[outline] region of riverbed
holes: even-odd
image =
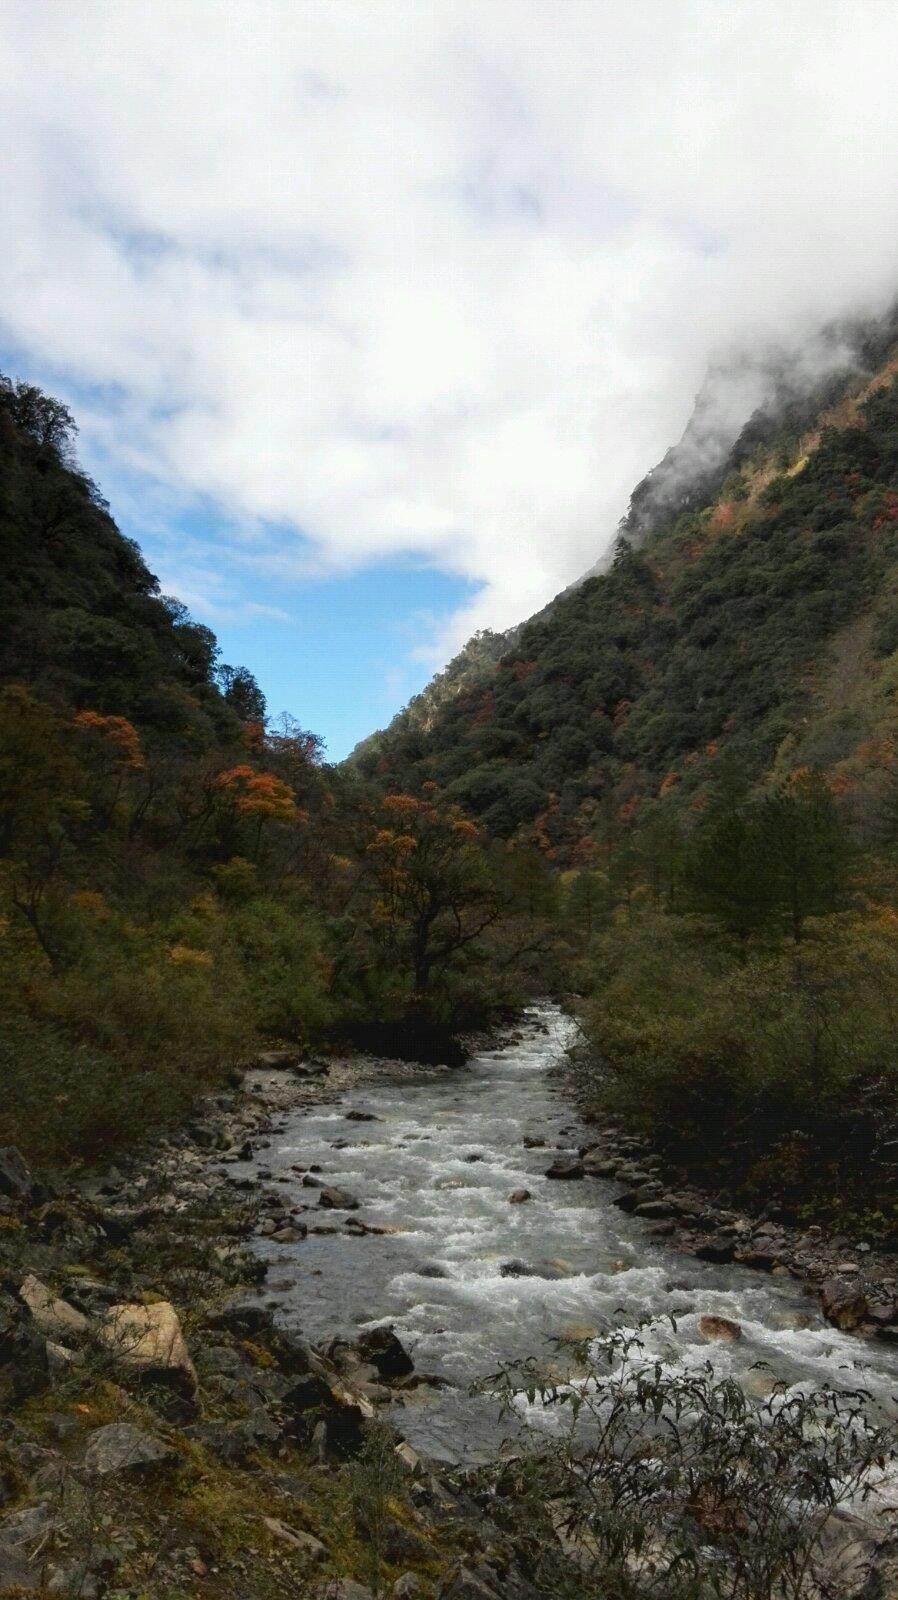
[[[614,1326],[639,1326],[647,1351],[672,1367],[693,1368],[711,1361],[717,1374],[735,1376],[754,1394],[764,1394],[775,1381],[865,1387],[888,1409],[898,1388],[898,1349],[837,1332],[823,1320],[818,1305],[794,1279],[687,1259],[651,1236],[646,1222],[614,1206],[615,1185],[594,1178],[558,1182],[545,1176],[554,1157],[590,1142],[553,1073],[571,1037],[572,1023],[559,1009],[532,1007],[513,1043],[475,1055],[461,1070],[427,1069],[360,1086],[333,1103],[288,1113],[258,1157],[259,1177],[282,1185],[285,1199],[311,1228],[307,1237],[294,1243],[256,1242],[270,1266],[265,1297],[285,1323],[316,1343],[384,1320],[392,1324],[420,1370],[446,1380],[441,1389],[420,1388],[391,1409],[391,1420],[424,1454],[450,1461],[477,1461],[493,1457],[510,1428],[486,1395],[470,1396],[468,1387],[509,1363],[532,1355],[555,1377],[577,1376],[574,1343]],[[707,1312],[739,1322],[743,1337],[732,1343],[707,1343],[698,1322]],[[335,1185],[358,1199],[358,1210],[327,1212],[318,1206],[320,1184]],[[375,1234],[346,1232],[350,1217],[389,1231]],[[514,1204],[509,1195],[527,1189],[530,1198]]]

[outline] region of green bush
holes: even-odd
[[[621,1113],[682,1158],[754,1188],[798,1192],[831,1186],[883,1199],[895,1194],[896,1174],[889,1141],[898,1113],[898,1072],[894,1044],[898,1019],[898,917],[885,912],[866,918],[845,915],[809,921],[802,945],[740,950],[700,919],[645,914],[605,934],[598,942],[597,967],[606,977],[586,1008],[583,1024],[588,1047],[580,1068],[585,1095],[594,1107]]]

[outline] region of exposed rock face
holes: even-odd
[[[89,1325],[87,1317],[66,1301],[55,1296],[49,1288],[33,1275],[29,1274],[19,1287],[19,1295],[27,1308],[37,1329],[52,1339],[84,1334]]]
[[[14,1146],[0,1147],[0,1193],[16,1199],[28,1198],[33,1189],[33,1182],[30,1170],[19,1151]]]
[[[159,1302],[149,1305],[123,1304],[112,1306],[100,1330],[100,1336],[113,1351],[119,1363],[152,1382],[167,1384],[191,1396],[196,1391],[197,1377],[174,1307],[169,1302]]]
[[[699,1327],[702,1336],[709,1341],[735,1342],[742,1338],[742,1329],[738,1322],[722,1316],[710,1314],[700,1316]]]
[[[129,1423],[116,1423],[98,1427],[91,1435],[86,1448],[83,1463],[85,1472],[91,1477],[102,1477],[112,1474],[138,1476],[175,1461],[175,1453],[160,1440]]]

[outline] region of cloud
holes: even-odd
[[[321,0],[160,0],[42,6],[7,0],[0,16],[0,135],[11,158],[1,194],[0,325],[26,371],[48,370],[79,404],[88,451],[103,457],[106,488],[130,493],[175,532],[181,508],[201,502],[219,508],[222,532],[205,562],[218,581],[203,591],[202,549],[189,549],[184,582],[220,609],[252,601],[252,572],[295,580],[409,554],[480,585],[434,648],[444,655],[475,626],[509,626],[590,567],[609,542],[634,484],[682,431],[707,364],[722,349],[797,340],[827,317],[884,304],[896,290],[898,143],[893,90],[898,14],[885,0],[679,0],[568,0],[554,8],[535,0]],[[221,578],[222,541],[242,600],[230,601]]]

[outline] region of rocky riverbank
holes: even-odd
[[[415,1071],[411,1065],[362,1056],[319,1062],[270,1051],[229,1092],[212,1097],[190,1123],[105,1175],[54,1185],[32,1174],[14,1150],[0,1151],[0,1595],[57,1594],[125,1600],[135,1597],[264,1600],[300,1595],[322,1600],[415,1600],[533,1600],[549,1591],[534,1577],[554,1531],[534,1542],[532,1521],[509,1497],[507,1467],[481,1475],[437,1468],[400,1440],[380,1418],[430,1382],[386,1325],[315,1343],[288,1332],[253,1297],[267,1269],[249,1240],[254,1233],[288,1245],[314,1233],[385,1231],[358,1219],[354,1195],[335,1192],[324,1174],[308,1170],[286,1182],[264,1167],[265,1151],[291,1113]],[[891,1338],[896,1318],[874,1310],[894,1306],[894,1267],[888,1257],[813,1232],[800,1236],[769,1219],[744,1217],[672,1182],[650,1149],[617,1128],[602,1128],[585,1146],[579,1126],[559,1148],[545,1146],[548,1175],[559,1183],[611,1178],[622,1186],[616,1201],[674,1247],[697,1256],[803,1277],[841,1327]],[[882,1539],[864,1530],[865,1573],[881,1561]],[[739,1337],[732,1324],[707,1336]]]
[[[247,1295],[266,1270],[246,1244],[252,1230],[305,1230],[275,1193],[241,1175],[242,1164],[285,1110],[409,1068],[364,1057],[316,1064],[273,1053],[261,1058],[238,1089],[213,1097],[193,1121],[145,1155],[99,1179],[58,1186],[37,1180],[14,1150],[0,1151],[0,1593],[125,1597],[264,1597],[307,1595],[329,1600],[370,1600],[371,1594],[468,1600],[533,1594],[510,1541],[450,1474],[438,1474],[374,1419],[376,1404],[422,1380],[398,1340],[385,1328],[323,1350],[285,1333]],[[335,1211],[320,1188],[321,1227],[352,1226],[350,1210]]]
[[[800,1279],[809,1295],[818,1297],[824,1317],[842,1331],[898,1343],[898,1257],[866,1240],[825,1230],[820,1224],[798,1228],[782,1221],[775,1201],[752,1214],[723,1203],[684,1180],[684,1173],[670,1167],[649,1141],[609,1121],[595,1125],[590,1143],[582,1142],[582,1126],[570,1131],[581,1141],[575,1150],[567,1147],[557,1154],[549,1173],[561,1179],[596,1178],[614,1182],[620,1187],[614,1203],[622,1210],[645,1220],[649,1235],[685,1255],[714,1263],[737,1263],[753,1270]],[[566,1086],[576,1096],[576,1081]]]

